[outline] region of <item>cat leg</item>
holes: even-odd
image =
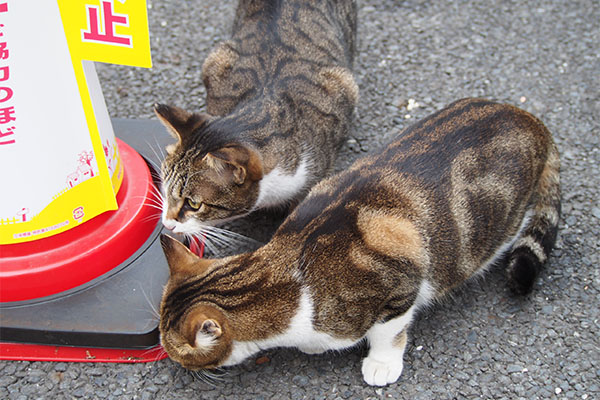
[[[369,355],[362,361],[362,370],[363,378],[367,384],[374,386],[384,386],[396,382],[403,370],[403,356],[407,342],[407,331],[413,316],[414,310],[414,305],[404,315],[383,323],[377,323],[368,331],[366,336],[370,345]]]

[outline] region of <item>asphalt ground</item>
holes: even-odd
[[[359,41],[355,72],[361,95],[353,135],[342,148],[337,166],[340,171],[359,156],[376,151],[404,127],[459,98],[480,96],[517,105],[541,118],[555,137],[562,159],[563,214],[557,246],[531,295],[516,299],[508,290],[500,268],[455,293],[443,303],[420,313],[409,334],[404,371],[398,383],[382,388],[368,387],[361,378],[360,361],[367,351],[365,346],[346,351],[310,356],[291,349],[269,350],[226,372],[212,383],[204,382],[168,359],[148,364],[110,364],[0,361],[0,399],[52,399],[75,398],[110,399],[321,399],[455,399],[600,399],[600,325],[599,321],[600,177],[600,2],[589,0],[483,1],[359,0]],[[235,1],[181,0],[148,1],[153,64],[152,70],[100,64],[98,70],[111,117],[153,119],[152,104],[157,101],[175,104],[191,110],[203,110],[205,92],[200,75],[202,62],[216,43],[228,37],[235,6]],[[267,240],[282,216],[261,212],[231,227],[258,240]],[[228,252],[242,251],[241,245]]]

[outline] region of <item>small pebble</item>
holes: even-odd
[[[255,360],[255,362],[257,365],[261,365],[270,362],[270,358],[266,356],[261,356]]]

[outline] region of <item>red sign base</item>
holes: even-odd
[[[0,343],[0,360],[39,361],[85,362],[116,363],[132,363],[153,362],[166,358],[167,354],[160,345],[146,350],[87,348],[38,345],[15,343]]]

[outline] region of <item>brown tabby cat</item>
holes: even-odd
[[[509,285],[520,294],[529,292],[555,241],[560,210],[559,157],[550,133],[537,118],[520,109],[480,99],[463,99],[406,129],[381,153],[361,159],[345,171],[316,185],[305,199],[284,222],[269,243],[254,252],[216,260],[199,259],[178,242],[165,236],[162,241],[172,271],[162,299],[160,328],[162,344],[172,359],[192,370],[237,364],[260,350],[278,346],[294,346],[307,353],[346,348],[367,338],[371,349],[361,365],[364,379],[369,385],[384,385],[396,382],[402,371],[408,329],[416,310],[448,293],[453,288],[507,256]]]
[[[299,0],[240,0],[236,14],[232,39],[220,44],[206,59],[203,68],[203,78],[207,91],[207,114],[190,113],[179,108],[156,104],[155,113],[178,142],[167,147],[167,155],[162,166],[164,199],[163,203],[163,224],[174,232],[187,234],[212,233],[210,226],[242,216],[261,208],[290,205],[300,200],[314,184],[323,178],[332,167],[339,146],[347,136],[358,94],[358,90],[350,71],[355,51],[356,7],[354,0],[331,0],[321,1]]]

